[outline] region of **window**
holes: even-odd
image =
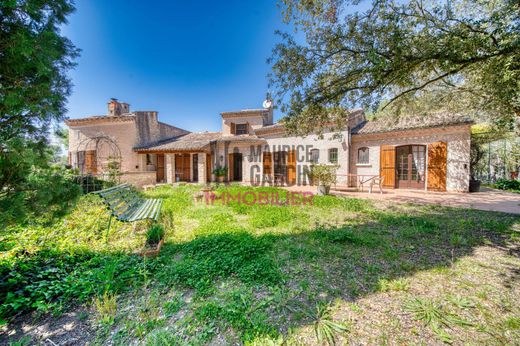
[[[244,124],[236,124],[235,130],[235,134],[237,135],[248,134],[248,124],[246,123]]]
[[[152,161],[151,156],[150,154],[146,154],[146,165],[152,165]]]
[[[358,149],[358,154],[357,163],[360,164],[369,164],[369,148],[365,147],[363,147]]]
[[[310,162],[313,163],[318,163],[319,159],[319,149],[313,149],[311,150],[310,151]]]
[[[335,164],[339,163],[338,162],[338,149],[336,148],[330,148],[329,151],[329,162]]]

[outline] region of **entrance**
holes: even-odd
[[[190,181],[190,154],[186,153],[188,154],[175,154],[175,181],[186,181],[186,182]]]
[[[242,154],[240,153],[233,153],[228,155],[230,155],[230,180],[233,181],[242,181]]]
[[[192,172],[193,180],[194,182],[198,182],[198,154],[196,153],[192,155],[193,159]]]
[[[396,183],[397,188],[420,189],[425,189],[426,146],[422,145],[407,145],[405,146],[400,146],[396,148],[397,181]]]

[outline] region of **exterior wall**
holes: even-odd
[[[156,183],[156,172],[154,171],[152,172],[128,172],[121,175],[120,180],[122,182],[129,183],[138,187],[141,187],[145,185],[152,185]]]
[[[272,111],[266,110],[253,113],[253,112],[250,113],[244,112],[245,114],[241,116],[222,117],[222,135],[231,135],[231,123],[240,124],[249,123],[250,127],[250,134],[253,134],[255,130],[264,126],[272,123]]]
[[[360,175],[380,175],[380,145],[392,145],[394,146],[416,144],[421,145],[427,145],[434,142],[447,142],[447,165],[446,190],[453,191],[467,192],[469,188],[469,180],[470,174],[469,170],[470,156],[470,125],[463,125],[459,126],[452,126],[443,128],[415,130],[368,135],[352,135],[352,152],[350,156],[350,173]],[[369,147],[369,164],[357,164],[357,157],[358,149],[362,147]]]
[[[88,142],[88,139],[101,135],[109,137],[116,142],[121,152],[122,161],[121,162],[121,172],[128,172],[145,170],[141,161],[140,155],[133,151],[137,134],[136,128],[133,121],[127,121],[123,122],[105,123],[98,124],[75,126],[69,128],[69,152],[74,155],[78,149],[83,150],[95,150],[95,144],[91,141],[90,148],[84,148],[82,144]],[[110,155],[110,150],[104,145],[98,154],[98,157],[105,158]]]
[[[266,144],[254,143],[243,143],[231,142],[228,148],[228,153],[236,152],[242,153],[243,157],[242,165],[243,178],[242,182],[252,184],[257,184],[261,182],[263,171],[263,156],[255,157],[251,151],[253,145],[255,152],[260,144],[263,151],[267,145],[269,151],[282,151],[297,150],[297,184],[307,184],[309,180],[304,177],[305,173],[310,167],[310,163],[307,159],[307,154],[310,149],[319,149],[319,159],[318,163],[329,164],[328,149],[333,148],[338,148],[338,163],[339,167],[337,173],[340,175],[339,180],[344,179],[349,170],[348,141],[348,131],[341,131],[342,139],[334,138],[335,132],[324,133],[323,138],[319,138],[318,135],[310,135],[304,138],[291,136],[287,136],[280,132],[261,136],[266,140]],[[217,159],[221,162],[219,157],[223,155],[224,161],[221,165],[228,166],[224,145],[220,143],[217,150]]]
[[[198,182],[202,184],[207,182],[206,177],[206,156],[208,156],[204,153],[193,154],[198,156],[198,163],[197,167],[198,173]]]

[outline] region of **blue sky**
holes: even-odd
[[[76,12],[69,18],[69,23],[62,31],[82,52],[77,61],[78,65],[70,74],[74,85],[72,94],[69,99],[67,116],[73,118],[106,113],[106,102],[112,97],[130,103],[133,110],[158,110],[160,120],[192,131],[220,131],[220,112],[240,109],[261,107],[267,88],[267,75],[270,69],[266,61],[279,38],[273,33],[277,29],[287,30],[275,0],[245,1],[176,1],[78,0]]]

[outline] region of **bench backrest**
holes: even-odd
[[[95,192],[97,194],[101,197],[108,208],[112,211],[112,215],[116,216],[118,218],[126,214],[130,214],[132,212],[143,203],[143,199],[141,198],[139,194],[131,185],[127,184],[122,184],[117,186],[103,190]]]

